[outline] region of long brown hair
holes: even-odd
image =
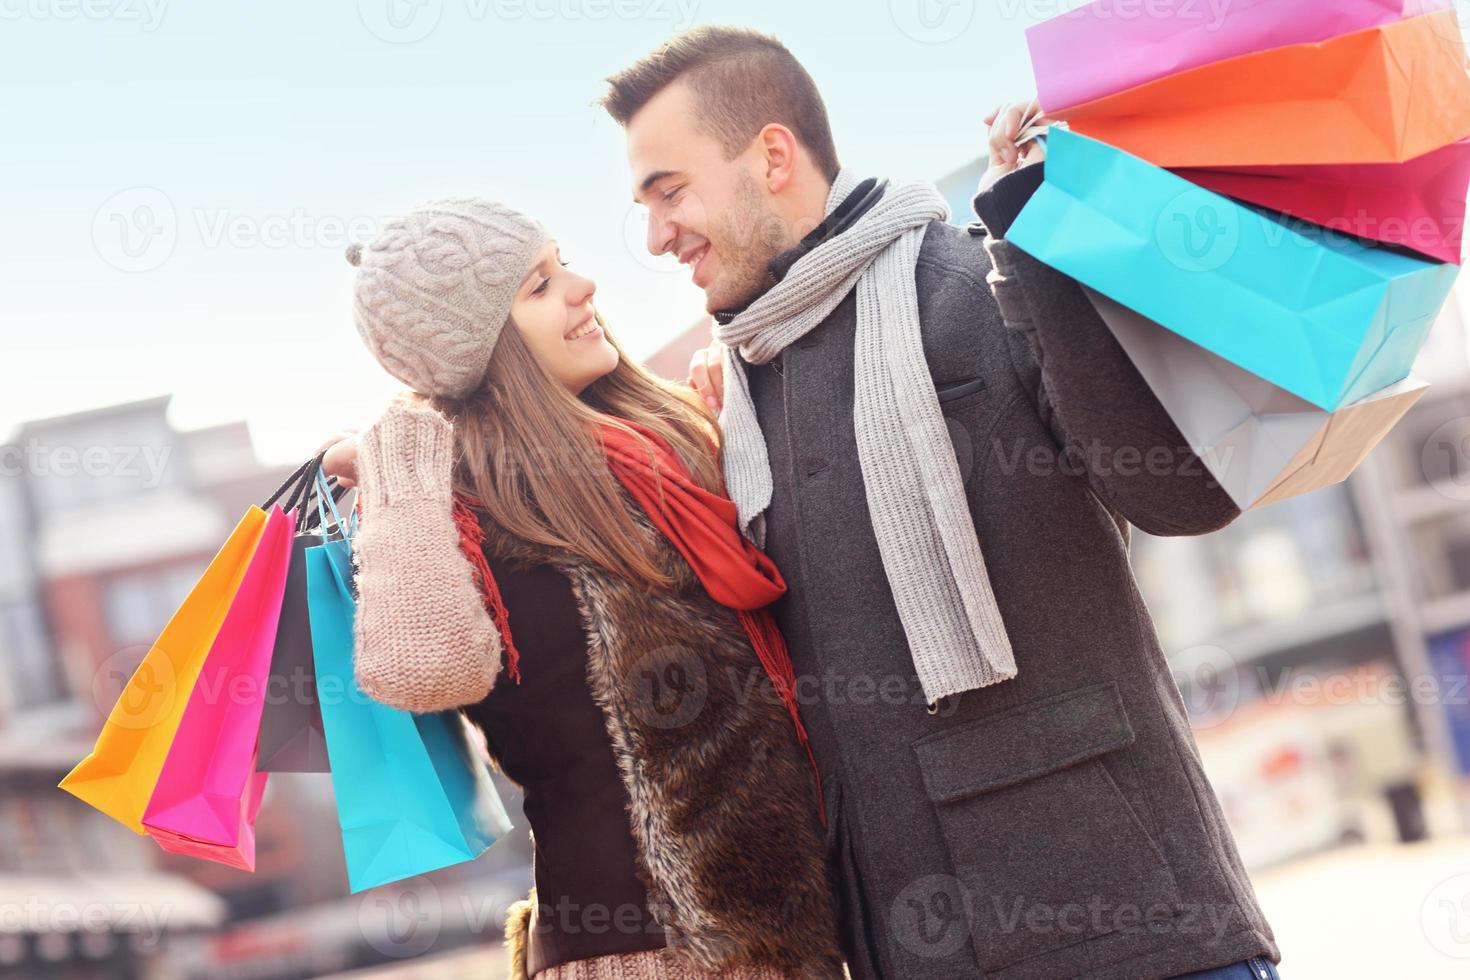
[[[519,538],[578,555],[606,569],[664,587],[669,583],[630,513],[619,482],[607,466],[598,434],[600,425],[611,424],[631,431],[624,420],[647,427],[669,444],[699,485],[717,493],[722,486],[718,453],[718,430],[713,413],[693,390],[660,379],[625,355],[598,313],[597,320],[620,355],[617,367],[576,396],[558,383],[539,365],[512,322],[503,328],[481,387],[461,399],[407,392],[403,398],[427,403],[454,422],[456,448],[455,490],[477,501],[494,523]]]

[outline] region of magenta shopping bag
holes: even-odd
[[[1287,45],[1316,42],[1450,7],[1450,0],[1232,0],[1228,3],[1192,0],[1098,0],[1029,28],[1027,34],[1039,100],[1045,111],[1053,112],[1121,91],[1146,82],[1232,57]]]
[[[1443,262],[1460,263],[1467,194],[1470,190],[1470,138],[1400,163],[1323,165],[1247,166],[1223,168],[1173,168],[1174,173],[1217,193],[1243,200],[1354,236],[1401,246]]]
[[[167,851],[209,859],[247,870],[254,870],[254,821],[269,774],[256,772],[257,737],[290,556],[294,516],[274,506],[250,564],[195,683],[142,821],[147,832]]]

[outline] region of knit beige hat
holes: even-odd
[[[346,259],[359,269],[354,289],[355,322],[369,350],[390,374],[423,394],[457,397],[468,395],[482,382],[495,344],[508,319],[514,295],[548,234],[539,223],[495,201],[468,197],[431,201],[386,224],[372,242],[349,245]]]

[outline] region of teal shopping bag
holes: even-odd
[[[332,525],[323,517],[324,544],[306,550],[308,605],[318,695],[351,892],[355,892],[475,858],[512,827],[490,779],[488,766],[474,748],[459,712],[417,715],[372,701],[356,684],[353,668],[353,619],[356,605],[352,590],[351,538],[356,529],[356,514],[345,534],[329,491],[318,495],[332,510]]]
[[[1013,244],[1060,271],[1252,373],[1328,411],[1404,379],[1452,285],[1459,267],[1415,257],[1225,198],[1121,150],[1067,130],[1054,128],[1049,135],[1044,181],[1006,234]]]

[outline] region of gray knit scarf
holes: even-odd
[[[764,544],[764,513],[772,498],[772,475],[766,447],[741,361],[763,365],[822,322],[855,286],[857,306],[854,418],[857,448],[871,518],[885,571],[907,638],[914,666],[928,702],[1012,678],[1017,671],[1010,642],[993,594],[956,459],[922,348],[915,280],[917,257],[928,224],[948,218],[948,206],[931,183],[889,183],[890,190],[850,227],[803,254],[777,284],[715,332],[725,346],[725,400],[721,415],[727,488],[737,506],[741,530],[757,544]],[[825,209],[829,215],[859,181],[844,168],[832,186]]]

